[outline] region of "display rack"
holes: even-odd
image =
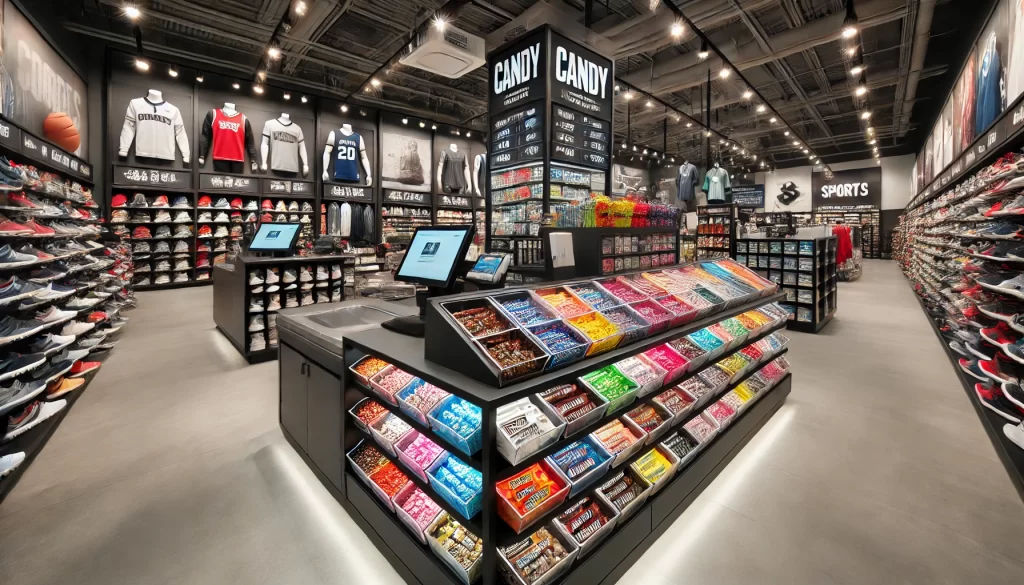
[[[15,376],[6,376],[0,385],[6,388],[17,381],[33,385],[33,378],[43,382],[40,394],[0,415],[0,457],[22,453],[24,460],[0,481],[0,504],[10,493],[92,381],[96,370],[83,374],[84,383],[60,396],[49,395],[48,386],[54,381],[75,376],[68,372],[74,363],[66,358],[65,350],[88,349],[86,361],[103,360],[116,342],[115,336],[124,325],[118,316],[122,307],[131,302],[131,250],[101,226],[92,191],[93,168],[87,163],[7,120],[0,117],[0,152],[9,164],[23,171],[22,189],[10,189],[5,192],[2,216],[32,231],[16,233],[9,225],[0,241],[16,253],[33,256],[37,259],[6,263],[0,267],[0,280],[15,282],[15,286],[40,285],[49,286],[44,298],[32,294],[19,298],[7,297],[0,307],[2,317],[23,322],[27,329],[20,335],[7,335],[1,349],[10,356],[44,353],[46,358]],[[60,348],[41,349],[33,346],[50,334],[71,336],[74,340]],[[27,418],[23,433],[3,442],[15,427],[8,422],[32,407],[40,410]],[[30,321],[53,309],[64,311],[65,315],[45,317],[41,324]],[[87,330],[72,333],[64,329],[73,326]],[[8,176],[7,187],[17,186]],[[41,253],[51,254],[53,258],[39,257]]]
[[[303,381],[282,382],[281,424],[286,436],[407,582],[436,585],[446,583],[500,583],[508,572],[503,550],[544,526],[572,553],[546,576],[545,583],[581,583],[614,582],[693,500],[779,406],[790,390],[785,338],[777,332],[785,325],[786,313],[776,305],[784,296],[766,281],[760,290],[744,293],[668,328],[607,351],[497,388],[476,378],[472,362],[481,360],[480,354],[460,354],[470,340],[445,316],[449,310],[488,304],[491,293],[471,293],[430,300],[426,339],[408,338],[377,327],[345,335],[332,355],[344,359],[343,365],[323,368],[314,363],[324,350],[305,344],[293,351],[287,338],[281,352],[295,353],[289,369],[304,371]],[[539,405],[537,394],[564,383],[575,383],[589,393],[588,375],[653,349],[708,334],[702,332],[756,313],[764,318],[744,335],[731,338],[698,360],[667,370],[650,365],[658,374],[627,398],[605,402],[581,420],[572,435],[513,451],[499,446],[508,441],[497,428],[498,408],[525,399]],[[636,409],[649,407],[664,413],[656,432],[640,434],[634,448],[614,456],[616,466],[599,465],[585,488],[580,475],[572,496],[552,498],[529,516],[519,534],[501,508],[503,500],[495,490],[496,482],[516,477],[536,464],[551,465],[555,453]],[[713,434],[680,460],[659,440],[697,424],[703,408],[755,383],[761,388]],[[580,550],[566,531],[556,527],[556,518],[584,497],[595,498],[614,520],[602,534]],[[437,544],[435,531],[450,517],[483,541],[479,557],[473,564],[462,568]],[[483,488],[470,501],[458,497],[434,477],[453,455],[471,475],[478,472]],[[642,495],[633,506],[614,507],[593,490],[623,469],[636,481]],[[437,424],[445,410],[461,399],[479,407],[479,429],[468,436]],[[415,488],[430,498],[441,512],[422,527],[398,510],[408,490]],[[680,384],[704,387],[689,408],[671,412],[660,407],[665,392]],[[426,471],[413,462],[405,447],[422,435],[450,454],[431,457]],[[424,383],[433,384],[455,396],[441,399],[424,414],[406,402]],[[733,351],[752,352],[748,365],[710,385],[702,382],[734,357]],[[341,418],[314,416],[335,383],[342,388]],[[648,482],[634,464],[651,457],[655,451],[672,465]],[[449,345],[467,366],[454,370],[439,364],[431,346]],[[423,381],[394,392],[390,376],[398,376],[398,369]],[[365,446],[373,445],[383,458],[366,469]],[[325,451],[338,444],[321,438],[342,436],[343,457]],[[374,414],[364,420],[355,414],[375,402]],[[372,357],[392,365],[391,369],[366,361]],[[700,267],[681,267],[687,275]],[[581,281],[549,283],[556,287]]]
[[[837,307],[838,276],[836,262],[836,237],[824,237],[810,240],[782,239],[739,239],[736,243],[736,260],[779,285],[786,296],[784,304],[793,313],[788,329],[802,332],[817,333],[833,318]]]
[[[718,205],[697,206],[697,258],[701,260],[734,256],[735,250],[736,229],[738,216],[738,207],[733,204],[716,204]]]
[[[858,208],[843,210],[816,210],[813,215],[815,223],[830,225],[841,219],[848,225],[861,227],[860,240],[860,247],[863,252],[863,258],[872,259],[881,259],[880,224],[880,210],[871,206],[859,206]]]

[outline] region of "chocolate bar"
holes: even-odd
[[[574,481],[578,477],[597,465],[597,463],[593,457],[589,457],[566,471],[567,476]]]

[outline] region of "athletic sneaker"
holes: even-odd
[[[995,239],[1012,239],[1021,237],[1022,233],[1022,227],[1017,224],[1006,222],[999,222],[994,224],[980,228],[975,231],[977,235]]]
[[[994,327],[981,329],[980,334],[988,342],[1005,350],[1009,346],[1016,343],[1020,340],[1020,336],[1014,335],[1008,324],[1000,322]]]
[[[0,416],[30,401],[40,394],[45,388],[45,384],[19,381],[15,380],[9,386],[0,386]]]
[[[271,211],[275,208],[272,201],[268,199],[264,199],[261,204],[261,209],[267,211]]]
[[[312,296],[313,295],[304,295],[300,304],[302,306],[306,306],[314,304],[314,300]]]
[[[280,278],[278,274],[278,268],[275,267],[267,269],[266,275],[266,284],[274,284],[279,282]]]
[[[266,287],[265,292],[270,293],[274,293],[279,291],[281,286],[277,285],[270,285]]]
[[[337,264],[331,266],[330,278],[334,280],[340,279],[342,277],[342,273],[341,266]]]
[[[61,336],[76,336],[76,337],[94,329],[95,325],[94,323],[89,323],[77,321],[68,322],[61,331]]]
[[[254,211],[259,209],[259,205],[255,199],[251,199],[244,205],[243,209],[249,211]]]
[[[49,355],[57,352],[66,347],[75,341],[75,336],[69,336],[50,334],[46,334],[45,336],[38,338],[29,345],[29,349],[33,352]]]
[[[41,353],[22,354],[10,352],[0,359],[0,381],[11,379],[36,368],[47,362],[47,356]]]
[[[191,206],[187,197],[183,196],[177,196],[174,200],[172,207],[175,208],[190,208]]]
[[[170,239],[172,236],[171,227],[163,224],[162,226],[158,226],[154,235],[154,239]]]
[[[197,237],[200,238],[213,238],[213,231],[209,225],[204,225],[199,227],[199,231]]]
[[[118,208],[127,206],[127,197],[123,194],[115,194],[112,198],[111,203],[112,208]]]
[[[43,323],[55,323],[70,319],[76,315],[76,311],[63,311],[52,305],[50,308],[44,311],[36,312],[35,319]]]
[[[216,202],[213,207],[221,209],[230,209],[230,204],[226,198],[218,198]]]
[[[265,328],[264,320],[262,315],[251,317],[248,329],[250,332],[263,331]]]
[[[305,291],[309,291],[313,289],[314,285],[314,283],[310,282],[309,283],[305,283],[301,285],[300,290]]]
[[[213,219],[212,212],[205,211],[199,213],[198,222],[205,223],[212,222]]]
[[[262,300],[258,297],[254,297],[251,302],[249,309],[249,312],[262,312],[264,309],[262,304]]]
[[[250,272],[250,277],[248,283],[252,286],[263,284],[265,281],[260,270],[256,270]]]
[[[213,235],[213,237],[218,238],[225,238],[229,236],[229,232],[225,226],[218,226],[216,230]]]
[[[1024,274],[1016,272],[1005,272],[986,276],[982,276],[977,279],[978,284],[993,291],[1011,295],[1024,300]]]
[[[230,221],[229,217],[226,212],[221,212],[214,216],[213,221],[216,223],[229,223]]]
[[[1017,378],[1010,373],[1006,371],[1004,363],[1009,359],[997,354],[996,359],[978,361],[978,368],[987,376],[993,380],[1000,383],[1016,382]]]
[[[202,195],[198,200],[197,207],[202,208],[209,208],[212,204],[212,200],[210,196]]]
[[[15,276],[10,279],[0,284],[0,305],[5,305],[18,300],[36,297],[47,294],[50,290],[49,286],[24,281]]]
[[[286,301],[285,306],[287,308],[293,308],[299,306],[296,294],[294,293],[290,293],[285,296]]]
[[[268,333],[268,345],[271,347],[276,347],[278,344],[278,335],[276,327],[271,327]]]
[[[232,199],[230,203],[230,207],[233,209],[242,209],[243,203],[241,198],[236,197]]]
[[[187,242],[183,241],[179,241],[174,244],[173,253],[177,254],[182,253],[189,253],[189,246]]]
[[[2,443],[10,441],[30,430],[63,410],[68,403],[64,400],[55,400],[57,401],[43,403],[36,401],[31,402],[20,411],[11,415]]]
[[[150,207],[165,207],[163,208],[169,207],[168,199],[166,195],[158,195],[154,200]]]
[[[148,208],[149,205],[143,192],[134,194],[130,207]]]
[[[985,372],[980,369],[978,361],[962,358],[958,360],[958,364],[962,371],[976,379],[984,382],[988,382],[989,378]]]
[[[284,200],[279,200],[274,208],[274,211],[281,212],[288,212],[287,205]]]
[[[250,351],[254,352],[257,351],[261,351],[266,349],[266,345],[264,340],[264,336],[260,333],[250,335]]]
[[[61,376],[55,380],[48,384],[46,388],[46,395],[45,400],[50,401],[55,400],[79,388],[85,384],[85,380],[80,378],[72,378]]]
[[[316,280],[328,280],[329,276],[326,265],[318,265],[316,269]]]
[[[269,296],[269,301],[267,307],[267,311],[275,311],[281,309],[280,300],[280,294],[274,294]]]
[[[26,454],[23,452],[18,452],[0,456],[0,478],[6,477],[20,466],[26,460]]]
[[[300,268],[299,277],[299,282],[309,282],[313,280],[313,278],[308,267],[304,266]]]
[[[1018,424],[1021,422],[1021,413],[1017,411],[1013,404],[1009,402],[1000,388],[993,384],[977,383],[974,387],[975,393],[982,405],[986,408],[1011,422]]]
[[[92,361],[85,361],[80,360],[75,361],[68,374],[69,376],[78,378],[98,369],[102,366],[102,362]]]
[[[173,222],[177,223],[191,223],[192,219],[188,211],[180,211],[175,214]],[[186,226],[179,226],[178,230],[179,229]]]
[[[0,214],[0,236],[32,235],[34,233],[31,228],[15,222]]]

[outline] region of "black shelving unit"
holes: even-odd
[[[375,398],[386,410],[482,474],[481,511],[467,518],[460,509],[445,501],[429,482],[424,482],[399,458],[387,457],[442,509],[484,541],[477,582],[494,585],[502,582],[500,547],[509,546],[547,524],[576,501],[579,495],[554,505],[518,535],[499,515],[495,484],[560,449],[686,379],[700,374],[715,359],[660,387],[632,403],[600,417],[572,436],[560,439],[513,465],[498,452],[496,420],[498,407],[576,379],[582,375],[745,312],[783,300],[783,295],[770,289],[737,300],[704,317],[589,358],[499,388],[475,376],[470,361],[481,361],[469,348],[470,343],[451,322],[440,320],[441,303],[480,300],[494,292],[468,293],[429,301],[426,339],[412,338],[376,327],[346,335],[328,355],[312,344],[297,348],[296,359],[282,357],[282,377],[286,369],[304,372],[295,384],[282,380],[281,426],[288,438],[325,484],[407,582],[434,585],[464,582],[428,545],[423,545],[344,456],[321,453],[325,445],[348,453],[362,443],[376,444],[376,438],[356,423],[349,411],[366,398]],[[685,509],[782,403],[792,387],[788,372],[763,391],[672,477],[664,481],[631,518],[619,525],[602,542],[548,582],[553,583],[611,583],[624,573]],[[423,425],[401,408],[388,404],[349,369],[366,356],[377,357],[482,408],[482,449],[468,457],[432,426]],[[788,349],[782,346],[708,397],[707,403],[719,399]],[[781,320],[752,334],[722,357],[767,337],[785,325]],[[454,356],[467,364],[456,369],[435,360],[440,346],[450,347]],[[335,391],[330,388],[341,388],[341,404],[330,407],[329,421],[311,406],[314,400],[333,403]],[[702,412],[698,408],[685,418],[668,424],[675,430]],[[341,425],[342,445],[323,439],[340,435],[324,423]],[[626,460],[622,470],[654,446],[653,442]],[[292,353],[291,343],[300,341],[289,334],[281,354]],[[332,360],[330,367],[315,364],[318,355]]]
[[[792,317],[789,322],[789,330],[811,333],[817,333],[834,317],[837,306],[838,288],[838,274],[836,260],[836,238],[831,236],[807,240],[789,239],[739,239],[736,243],[736,260],[766,278],[778,284],[785,295],[784,305],[791,309]]]
[[[697,219],[698,219],[696,248],[698,260],[735,256],[736,231],[738,223],[738,207],[734,204],[718,204],[718,205],[697,206]]]

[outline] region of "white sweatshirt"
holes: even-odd
[[[135,156],[140,157],[148,157],[175,161],[175,142],[180,150],[184,160],[188,161],[190,157],[190,148],[182,117],[178,108],[165,101],[151,102],[147,97],[132,99],[128,106],[120,138],[119,155],[126,156],[133,140],[135,141]]]

